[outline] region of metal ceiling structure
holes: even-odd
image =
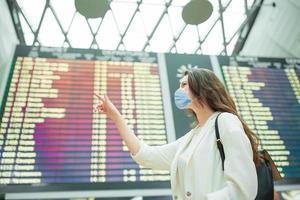
[[[110,8],[103,18],[89,19],[84,17],[75,10],[74,0],[66,0],[62,1],[58,0],[7,0],[19,40],[20,44],[32,46],[41,46],[83,48],[137,51],[182,53],[201,54],[232,55],[242,29],[248,24],[249,20],[253,21],[255,7],[254,0],[209,0],[212,4],[214,9],[211,17],[205,22],[199,25],[189,25],[185,24],[181,16],[182,9],[190,0],[112,0],[108,3]]]

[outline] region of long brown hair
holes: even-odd
[[[223,84],[213,72],[207,69],[200,68],[197,68],[185,71],[184,75],[188,75],[188,84],[191,92],[201,105],[205,104],[215,111],[226,112],[232,113],[238,117],[242,124],[245,132],[251,144],[253,153],[253,160],[256,166],[258,166],[259,162],[258,148],[259,140],[257,136],[253,133],[245,122],[238,113],[236,107],[235,103],[231,97],[226,90]],[[196,118],[196,113],[191,111],[192,115]]]

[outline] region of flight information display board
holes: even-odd
[[[93,93],[106,94],[127,120],[128,124],[140,138],[150,145],[162,145],[167,143],[167,139],[160,78],[156,55],[151,54],[132,56],[128,58],[128,55],[117,55],[113,52],[109,52],[96,60],[91,60],[56,58],[46,58],[27,56],[17,56],[11,72],[10,82],[7,86],[7,93],[1,114],[0,155],[0,185],[9,184],[88,183],[163,182],[169,182],[169,171],[154,171],[140,166],[133,161],[114,124],[103,114],[93,112],[93,108],[99,101]]]
[[[235,100],[239,112],[254,132],[258,134],[261,141],[261,147],[268,150],[286,180],[300,177],[300,60],[286,59],[169,54],[158,54],[142,52],[129,52],[50,48],[40,47],[26,47],[18,46],[1,106],[0,120],[0,190],[5,192],[26,191],[86,190],[127,189],[170,189],[169,171],[156,171],[141,167],[133,161],[114,124],[105,115],[93,112],[98,100],[94,93],[107,94],[126,119],[128,124],[139,137],[152,146],[165,144],[182,136],[191,129],[192,118],[188,118],[185,111],[177,109],[174,103],[174,93],[179,86],[179,81],[184,71],[191,68],[206,68],[214,71],[224,82],[230,94]]]
[[[266,149],[271,155],[283,177],[288,178],[293,178],[300,177],[300,80],[300,64],[299,60],[295,62],[291,59],[288,63],[286,59],[256,59],[246,58],[240,62],[237,60],[230,65],[222,65],[222,70],[227,87],[230,94],[234,100],[242,117],[250,127],[260,138],[260,147]]]

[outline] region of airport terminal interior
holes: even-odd
[[[237,113],[259,140],[258,149],[268,152],[268,165],[274,187],[273,200],[300,200],[300,0],[0,0],[0,199],[41,199],[87,200],[245,200],[240,193],[208,198],[205,193],[198,195],[208,186],[194,183],[204,177],[189,177],[188,164],[175,165],[176,153],[169,158],[171,165],[170,170],[151,168],[137,163],[131,147],[123,138],[128,137],[131,144],[138,137],[140,158],[147,151],[150,160],[160,148],[186,137],[194,127],[195,120],[199,119],[197,113],[187,112],[187,106],[196,102],[195,98],[179,110],[177,94],[187,72],[210,70],[215,74],[235,103]],[[235,158],[230,156],[226,140],[219,142],[210,143],[217,153],[211,159],[216,158],[221,167],[222,156],[217,149],[221,143],[225,148],[225,169],[211,165],[211,169],[219,170],[216,174],[223,174],[224,187],[239,188],[239,184],[226,175],[231,162],[226,161]],[[119,121],[109,116],[109,106],[111,101],[122,117]],[[174,187],[174,181],[185,189],[182,197]],[[197,162],[210,163],[210,156],[205,160],[192,155]],[[216,179],[212,177],[200,183],[213,184]],[[243,171],[243,165],[236,164],[235,171]],[[177,174],[171,170],[174,164]],[[251,180],[243,180],[242,186]],[[264,185],[258,185],[260,189],[265,190]],[[129,129],[122,128],[122,122]],[[232,141],[242,142],[232,137]],[[129,133],[136,135],[129,138]],[[187,189],[191,181],[191,189]],[[226,110],[213,109],[222,112]]]

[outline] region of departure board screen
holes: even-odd
[[[44,47],[28,47],[18,46],[10,72],[1,106],[0,121],[0,191],[8,192],[23,191],[92,190],[123,189],[131,190],[142,189],[170,189],[169,172],[152,170],[138,165],[131,157],[114,123],[103,114],[93,111],[99,100],[94,94],[107,95],[120,111],[135,134],[149,145],[153,146],[166,144],[186,134],[191,128],[191,124],[195,119],[188,117],[185,111],[177,109],[174,103],[174,93],[178,87],[184,71],[193,68],[205,68],[214,71],[224,82],[230,94],[233,98],[242,117],[250,127],[260,138],[261,148],[268,150],[285,180],[300,178],[300,61],[295,59],[213,56],[177,54],[157,54],[153,53],[99,50],[49,48]]]
[[[169,171],[154,171],[140,166],[133,161],[126,146],[122,141],[117,129],[113,122],[104,115],[92,111],[99,100],[93,94],[107,95],[120,111],[136,135],[150,145],[162,145],[167,143],[167,139],[160,78],[156,55],[140,56],[140,60],[135,60],[134,56],[125,60],[116,54],[113,61],[108,55],[101,56],[102,60],[91,60],[56,58],[47,58],[27,56],[17,56],[11,72],[10,80],[7,86],[7,93],[3,107],[1,122],[0,147],[0,184],[38,184],[61,183],[95,183],[160,182],[169,181]]]
[[[238,62],[234,63],[237,65],[223,65],[222,70],[227,87],[230,94],[236,103],[238,110],[242,117],[250,127],[260,138],[260,148],[268,150],[278,168],[285,179],[300,177],[300,81],[300,63],[287,64],[284,59],[280,60],[265,59],[263,60],[252,59],[252,61],[238,65]]]

